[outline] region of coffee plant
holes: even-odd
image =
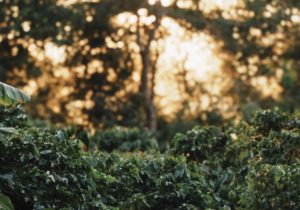
[[[91,143],[100,150],[109,152],[116,151],[126,152],[141,151],[158,150],[158,146],[154,135],[147,131],[143,131],[137,128],[128,129],[122,128],[117,128],[109,130],[103,131],[98,130],[92,138]]]
[[[203,161],[223,150],[228,139],[226,135],[219,129],[215,127],[211,127],[201,128],[197,127],[184,134],[178,134],[174,137],[173,142],[174,154],[182,154],[186,155],[189,159],[199,161]]]
[[[115,129],[104,131],[98,130],[95,135],[89,135],[85,130],[37,128],[27,123],[25,114],[20,106],[1,107],[0,125],[6,132],[0,132],[0,209],[18,209],[22,210],[33,209],[71,209],[154,210],[158,209],[171,210],[232,210],[237,209],[241,210],[272,209],[289,210],[300,209],[300,164],[300,120],[295,116],[289,116],[278,111],[272,111],[268,110],[257,112],[250,123],[242,123],[230,128],[222,129],[215,127],[196,127],[184,134],[176,134],[171,143],[171,148],[164,153],[160,153],[154,137],[151,133],[137,129]],[[89,146],[84,147],[83,143]]]
[[[88,158],[85,154],[81,153],[81,148],[78,140],[65,138],[60,131],[53,131],[45,129],[40,129],[31,128],[20,130],[16,133],[0,140],[0,165],[1,171],[0,180],[1,192],[10,197],[16,209],[42,209],[46,208],[59,209],[63,208],[82,209],[100,208],[102,206],[100,195],[96,190],[96,185],[93,179],[93,169]]]

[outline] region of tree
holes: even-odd
[[[147,127],[151,130],[155,130],[159,111],[154,103],[157,66],[155,64],[160,54],[153,45],[167,35],[161,29],[161,21],[166,17],[171,18],[192,33],[204,32],[223,45],[219,53],[224,55],[223,73],[218,76],[226,78],[229,82],[218,97],[204,91],[200,91],[202,84],[196,83],[192,86],[185,85],[182,91],[188,91],[187,96],[201,98],[204,93],[213,99],[208,110],[197,108],[197,118],[199,114],[222,113],[220,105],[225,97],[233,99],[229,110],[232,117],[247,112],[254,107],[266,108],[277,104],[292,110],[299,106],[292,99],[300,97],[297,91],[299,84],[297,69],[299,65],[298,58],[298,36],[299,3],[295,1],[251,1],[245,0],[233,10],[225,11],[217,8],[208,12],[201,7],[200,1],[194,1],[187,7],[183,5],[181,0],[177,0],[167,7],[163,7],[159,2],[151,6],[148,1],[132,0],[102,0],[98,2],[77,2],[71,5],[63,5],[55,1],[43,1],[39,0],[5,1],[0,5],[1,28],[0,33],[0,79],[10,81],[17,86],[21,87],[31,82],[38,91],[31,104],[37,109],[31,109],[34,116],[46,117],[55,122],[71,122],[85,126],[108,127],[115,125]],[[63,46],[65,57],[58,62],[54,64],[45,52],[47,44],[58,48]],[[137,19],[132,23],[116,24],[115,19],[125,14]],[[147,17],[155,17],[153,22],[145,24],[138,12],[142,8],[148,12]],[[281,101],[289,101],[289,108]],[[175,80],[183,83],[187,78]],[[189,104],[189,98],[187,98],[183,104]],[[139,80],[133,78],[138,72]],[[131,46],[137,46],[138,50]],[[286,40],[287,35],[290,39]]]

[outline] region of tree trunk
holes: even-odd
[[[137,42],[140,48],[140,53],[142,64],[141,75],[140,92],[143,98],[143,104],[146,117],[146,122],[147,126],[150,131],[156,131],[157,125],[157,120],[155,107],[153,103],[154,93],[155,68],[153,65],[151,58],[152,57],[151,50],[151,44],[155,37],[155,32],[159,26],[161,17],[158,15],[154,23],[154,27],[148,31],[148,38],[145,44],[143,44],[141,38],[140,20],[138,17],[137,26]],[[152,78],[149,77],[152,73]]]
[[[149,77],[150,73],[150,62],[151,64],[150,57],[151,55],[150,50],[150,46],[146,48],[141,52],[142,65],[141,80],[141,87],[140,91],[143,97],[144,103],[144,108],[146,116],[147,124],[147,128],[148,126],[149,130],[154,131],[156,130],[156,116],[155,109],[153,103],[151,91],[149,87],[150,87],[149,81],[150,81]]]

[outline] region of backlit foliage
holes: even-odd
[[[16,132],[12,134],[0,134],[0,205],[8,206],[7,209],[28,209],[62,208],[77,209],[114,209],[119,210],[132,209],[136,210],[141,209],[166,209],[170,210],[181,209],[220,209],[224,210],[237,209],[253,210],[258,209],[266,210],[271,209],[299,209],[299,159],[299,137],[299,118],[276,111],[265,110],[257,113],[250,124],[243,123],[225,130],[215,127],[196,127],[185,134],[176,135],[173,140],[171,148],[164,153],[160,153],[155,147],[150,147],[149,134],[135,130],[122,130],[100,131],[88,141],[99,145],[98,150],[83,151],[82,141],[90,137],[69,130],[37,128],[26,124],[16,126]],[[0,121],[12,125],[19,122],[18,114]],[[111,154],[104,151],[110,151],[115,150]]]
[[[211,115],[220,116],[218,123],[228,119],[248,116],[256,107],[269,107],[276,104],[290,110],[297,109],[297,104],[291,101],[297,97],[298,75],[296,70],[298,66],[298,34],[300,14],[297,1],[282,2],[278,0],[268,1],[237,0],[223,1],[194,1],[169,0],[161,1],[161,5],[154,1],[120,0],[112,2],[108,0],[94,1],[3,1],[0,4],[1,15],[0,54],[1,67],[0,78],[18,86],[33,96],[33,109],[29,109],[32,115],[49,119],[54,122],[70,122],[87,127],[110,127],[114,124],[130,126],[135,125],[143,127],[145,118],[141,105],[143,101],[139,93],[141,69],[140,47],[137,40],[136,30],[143,31],[142,42],[147,39],[147,33],[153,28],[159,11],[163,17],[151,43],[151,68],[155,69],[154,85],[154,102],[158,117],[169,122],[175,119],[191,119],[199,121],[211,121]],[[290,106],[284,105],[283,100],[289,101]]]

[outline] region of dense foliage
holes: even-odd
[[[216,153],[222,150],[227,142],[228,138],[226,136],[222,131],[215,127],[211,127],[203,128],[196,127],[189,131],[188,131],[186,135],[182,134],[178,134],[174,137],[173,141],[174,153],[177,154],[182,154],[187,155],[188,159],[195,160],[201,162],[211,157]]]
[[[98,130],[94,136],[92,136],[91,142],[97,146],[100,150],[110,152],[116,150],[124,152],[142,151],[151,150],[157,150],[158,146],[155,138],[150,132],[146,131],[142,131],[137,128],[126,129],[124,128],[117,128],[109,130],[103,131]]]
[[[33,103],[27,107],[33,117],[47,119],[53,123],[63,123],[75,125],[70,129],[37,127],[27,122],[27,117],[20,105],[31,98],[14,87],[0,83],[0,208],[5,210],[50,209],[173,210],[271,210],[300,210],[300,117],[290,114],[299,111],[300,88],[299,59],[300,5],[299,0],[241,0],[239,6],[226,10],[217,7],[208,11],[201,6],[204,0],[172,0],[168,6],[165,1],[133,0],[90,0],[84,1],[46,0],[0,0],[0,79],[27,90],[34,96]],[[202,48],[201,44],[192,40],[197,37],[205,42],[207,37],[212,44],[212,51],[220,60],[220,70],[209,80],[204,78],[193,78],[200,68],[190,69],[198,58],[198,48]],[[196,44],[189,49],[191,54],[171,49],[173,56],[165,58],[169,39],[174,47],[184,42],[182,38]],[[258,108],[269,108],[275,106],[289,113],[283,113],[278,110],[264,110],[252,115]],[[163,139],[164,148],[159,148],[154,138]],[[163,75],[172,83],[162,84],[159,75]],[[166,95],[158,94],[161,89],[170,89]],[[179,43],[171,40],[181,33]],[[105,130],[122,125],[127,128]],[[165,103],[170,96],[171,102]],[[243,118],[247,122],[238,122]],[[219,127],[205,126],[211,124]]]
[[[77,140],[71,140],[65,137],[61,131],[52,131],[45,129],[40,129],[28,128],[30,129],[18,130],[18,134],[14,134],[6,138],[2,137],[1,144],[1,175],[0,180],[2,193],[9,196],[17,209],[27,209],[62,208],[71,207],[75,209],[89,209],[95,207],[99,207],[100,199],[98,203],[96,202],[100,195],[96,190],[96,186],[93,180],[93,172],[90,163],[80,151],[80,146]]]
[[[127,153],[129,151],[145,150],[138,144],[132,144],[132,140],[150,141],[149,136],[137,130],[129,131],[111,130],[95,136],[101,136],[96,143],[106,145],[108,141],[117,142],[131,147],[112,148],[99,147],[100,151],[83,152],[82,148],[83,144],[67,131],[54,129],[35,128],[31,126],[16,127],[18,132],[11,134],[1,134],[0,147],[0,205],[9,204],[9,198],[15,209],[56,209],[60,208],[77,209],[184,209],[243,209],[247,210],[264,209],[299,209],[300,169],[300,130],[299,117],[290,117],[277,111],[266,110],[257,113],[250,124],[242,123],[238,126],[224,130],[214,127],[197,127],[184,134],[179,134],[174,137],[171,148],[163,154],[146,152],[142,153]],[[107,151],[118,150],[125,153],[105,153],[102,148]],[[136,150],[132,146],[137,145]]]

